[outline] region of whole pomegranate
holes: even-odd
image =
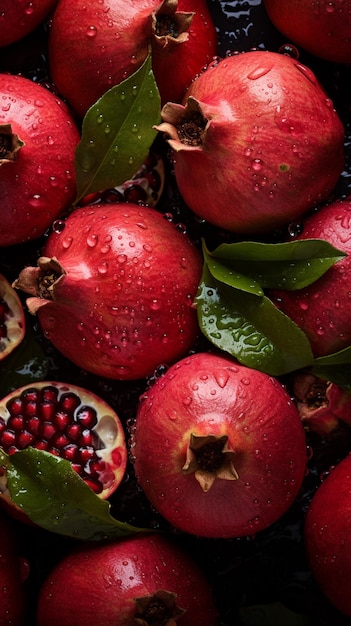
[[[121,626],[141,625],[146,626],[193,626],[197,624],[204,626],[216,626],[217,614],[210,586],[196,562],[168,537],[154,534],[138,534],[128,538],[107,544],[82,546],[67,555],[51,572],[40,590],[37,615],[37,626],[110,626],[114,624]]]
[[[46,88],[20,75],[0,74],[0,96],[1,100],[0,123],[0,246],[7,246],[32,240],[42,236],[53,220],[69,207],[75,197],[76,191],[74,160],[76,147],[80,139],[80,134],[72,116],[65,104]]]
[[[25,583],[29,575],[30,569],[28,561],[20,555],[17,533],[13,527],[13,522],[4,512],[0,512],[0,591],[1,595],[0,608],[0,626],[23,626],[25,619],[27,603],[27,591]]]
[[[25,320],[23,307],[18,295],[6,278],[0,273],[0,361],[6,358],[22,341],[25,335]]]
[[[312,213],[303,220],[303,231],[294,239],[302,239],[315,238],[325,240],[347,255],[336,263],[320,278],[309,286],[299,290],[289,291],[278,290],[271,293],[272,298],[276,305],[298,325],[306,334],[309,338],[314,355],[318,357],[339,351],[351,344],[351,310],[350,306],[351,276],[351,197],[343,200],[338,200]]]
[[[310,53],[328,61],[339,63],[351,63],[351,7],[350,0],[336,0],[332,1],[326,0],[288,0],[264,0],[264,5],[269,17],[277,29],[287,37]]]
[[[168,102],[162,109],[162,123],[155,128],[166,134],[174,155],[174,171],[180,192],[190,209],[216,226],[240,233],[261,233],[287,224],[327,197],[335,185],[344,166],[344,128],[330,100],[311,70],[296,60],[280,53],[265,51],[250,51],[230,56],[210,66],[190,85],[182,105]]]
[[[49,42],[49,56],[50,70],[58,90],[69,102],[78,115],[83,116],[89,107],[109,89],[127,78],[137,70],[145,60],[151,48],[152,52],[152,67],[162,100],[181,100],[186,89],[196,75],[213,57],[216,52],[217,40],[215,27],[205,0],[148,0],[138,3],[133,0],[94,0],[87,3],[83,0],[60,0],[53,17]]]
[[[29,312],[38,314],[40,324],[46,336],[63,354],[80,367],[101,377],[116,379],[136,379],[151,375],[159,364],[172,362],[188,351],[198,335],[197,313],[192,306],[202,271],[202,256],[186,235],[153,208],[121,203],[117,204],[100,204],[77,209],[71,213],[60,232],[51,232],[37,267],[25,267],[14,285],[32,295],[27,300]]]
[[[72,384],[44,381],[40,381],[14,390],[0,401],[0,445],[4,452],[10,455],[20,450],[30,447],[48,452],[67,460],[88,486],[103,499],[107,498],[116,490],[124,476],[127,460],[127,452],[123,427],[117,414],[105,401],[92,392]],[[11,513],[13,508],[18,509],[12,501],[7,485],[6,472],[0,475],[0,500]]]
[[[30,33],[46,19],[57,4],[58,0],[38,0],[35,2],[28,2],[28,0],[0,0],[0,48],[18,41]]]
[[[306,467],[306,441],[300,417],[287,392],[277,380],[263,373],[235,363],[229,358],[206,352],[195,354],[174,364],[141,398],[132,435],[132,452],[136,475],[143,490],[154,507],[175,527],[185,532],[206,537],[224,538],[251,535],[269,526],[285,513],[294,500],[301,486]]]
[[[351,576],[351,543],[349,530],[351,522],[351,456],[349,455],[338,463],[317,489],[306,515],[304,532],[307,557],[313,574],[319,586],[332,603],[343,613],[351,618],[351,599],[349,589],[349,583]]]

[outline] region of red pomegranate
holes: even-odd
[[[23,626],[25,621],[28,597],[27,589],[25,584],[30,572],[30,566],[28,561],[21,556],[18,544],[18,536],[13,526],[12,521],[4,512],[0,512],[0,591],[1,595],[0,608],[0,626]]]
[[[207,3],[203,0],[147,0],[137,3],[133,0],[92,0],[88,4],[83,0],[60,0],[53,17],[49,42],[49,61],[54,83],[79,116],[83,116],[89,107],[109,89],[127,78],[137,70],[145,60],[152,46],[152,67],[160,92],[162,101],[181,99],[192,80],[213,57],[216,52],[217,43],[216,32]]]
[[[306,288],[294,291],[286,291],[278,290],[271,293],[272,298],[276,305],[298,325],[306,334],[310,341],[313,352],[316,357],[327,355],[345,348],[351,344],[351,310],[350,306],[351,278],[351,197],[324,206],[316,212],[312,213],[303,220],[303,231],[294,239],[303,239],[314,238],[326,240],[336,248],[347,254],[346,256],[331,267],[323,276]]]
[[[39,450],[43,450],[67,460],[88,486],[103,499],[108,498],[118,487],[124,475],[127,461],[127,452],[123,427],[115,411],[101,398],[92,392],[72,384],[44,381],[29,384],[13,391],[0,401],[0,445],[4,452],[10,455],[29,446]],[[7,486],[6,473],[0,475],[0,499],[5,506],[9,504],[11,510],[14,506]]]
[[[287,392],[277,380],[264,373],[237,364],[231,359],[204,351],[183,359],[172,366],[141,398],[132,435],[131,451],[137,477],[143,490],[153,506],[175,527],[185,532],[206,537],[223,538],[251,535],[269,526],[287,511],[301,487],[306,465],[306,441],[300,417]]]
[[[351,618],[351,599],[349,591],[349,583],[351,576],[351,541],[349,532],[351,521],[351,456],[349,455],[340,462],[336,466],[318,487],[306,515],[304,532],[307,556],[311,569],[316,581],[326,596],[337,609]]]
[[[46,88],[20,75],[0,74],[0,96],[1,100],[0,123],[0,246],[7,246],[28,241],[42,236],[53,220],[69,207],[76,195],[74,159],[76,147],[80,139],[80,134],[71,114],[65,104]]]
[[[24,338],[25,334],[25,320],[23,307],[18,295],[6,278],[0,273],[0,361],[6,358],[21,342]]]
[[[264,5],[270,18],[277,29],[292,41],[314,55],[328,61],[339,63],[351,63],[351,6],[349,0],[336,0],[332,1],[326,0],[286,0],[264,0]]]
[[[181,194],[191,210],[214,225],[239,233],[259,233],[272,230],[292,221],[329,196],[344,167],[344,128],[330,100],[311,70],[296,60],[282,54],[268,51],[250,51],[230,56],[210,66],[190,85],[182,105],[168,102],[162,109],[162,123],[155,128],[165,134],[173,151],[175,177]]]
[[[60,233],[53,232],[48,239],[43,254],[35,268],[25,267],[14,285],[32,295],[27,300],[29,312],[38,314],[39,321],[46,336],[63,354],[80,367],[101,377],[116,379],[138,379],[152,374],[158,365],[172,362],[187,352],[195,340],[199,331],[196,311],[192,306],[202,271],[202,256],[186,235],[153,208],[121,203],[117,204],[100,204],[77,209],[71,213]]]
[[[18,41],[30,33],[44,21],[54,9],[59,0],[38,0],[35,2],[28,2],[28,0],[0,0],[0,48]]]
[[[38,601],[37,626],[110,626],[114,624],[121,626],[141,625],[146,626],[193,626],[197,624],[203,626],[216,626],[218,618],[210,585],[198,565],[177,543],[166,536],[151,534],[138,534],[125,539],[107,544],[82,546],[69,554],[55,567],[42,586]]]

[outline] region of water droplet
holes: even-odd
[[[87,240],[87,245],[92,248],[95,247],[98,241],[98,235],[94,234],[88,236],[86,242]]]
[[[91,38],[94,38],[97,34],[97,28],[95,26],[91,25],[87,28],[86,32],[87,36]]]

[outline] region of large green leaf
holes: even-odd
[[[295,290],[300,289],[312,283],[325,273],[331,266],[344,257],[344,253],[336,249],[326,241],[318,239],[307,239],[281,243],[264,243],[247,241],[228,244],[222,244],[210,253],[204,244],[204,251],[210,271],[215,278],[242,290],[245,286],[241,277],[245,276],[249,286],[246,290],[253,293],[252,285],[258,285],[262,288]]]
[[[103,190],[120,184],[131,178],[138,170],[147,157],[149,149],[157,133],[152,127],[160,121],[160,97],[151,67],[151,59],[150,54],[141,67],[131,76],[124,81],[108,90],[87,112],[83,120],[81,141],[77,147],[75,160],[77,183],[77,194],[75,204],[86,194]]]
[[[110,539],[131,534],[142,530],[125,523],[120,522],[112,517],[109,512],[110,506],[108,502],[100,499],[84,482],[72,468],[69,462],[44,451],[29,448],[7,456],[0,447],[0,464],[6,468],[7,484],[13,502],[22,509],[29,518],[37,525],[49,531],[83,540],[96,540]]]
[[[205,263],[203,273],[195,300],[200,328],[202,332],[215,346],[231,355],[243,364],[276,376],[281,375],[312,364],[313,358],[310,345],[306,336],[291,319],[277,309],[266,296],[259,296],[231,287],[214,279]]]
[[[333,382],[351,392],[351,346],[344,349],[326,356],[316,358],[311,369],[312,373],[321,378]]]

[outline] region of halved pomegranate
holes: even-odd
[[[74,385],[60,382],[42,381],[27,385],[13,391],[0,401],[0,445],[6,453],[10,455],[29,446],[46,451],[70,461],[72,467],[99,497],[106,499],[117,489],[124,475],[127,461],[127,452],[123,427],[117,414],[105,401],[90,391]],[[0,496],[9,502],[10,495],[6,485],[1,485]]]
[[[10,354],[21,342],[25,334],[25,321],[23,308],[19,297],[17,293],[5,277],[0,273],[0,361]]]

